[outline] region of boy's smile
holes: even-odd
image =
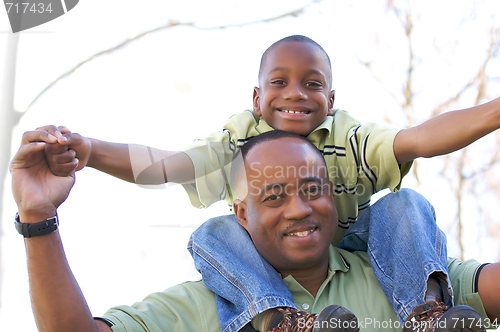
[[[254,89],[254,111],[257,116],[262,116],[272,128],[293,132],[305,137],[325,120],[327,115],[333,115],[334,91],[330,91],[331,87],[331,71],[326,54],[318,47],[310,43],[287,41],[276,45],[270,50],[265,59],[260,70],[259,87]]]

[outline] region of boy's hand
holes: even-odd
[[[44,131],[57,138],[57,142],[53,143],[47,143],[45,147],[45,153],[47,162],[50,169],[54,175],[66,177],[76,170],[77,171],[86,166],[91,152],[91,145],[90,140],[76,133],[72,133],[69,129],[64,126],[57,127],[50,125],[48,126],[40,127],[36,130]],[[79,161],[76,169],[74,164],[76,159]]]

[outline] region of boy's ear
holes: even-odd
[[[332,116],[334,113],[333,108],[335,96],[335,90],[331,90],[330,94],[329,92],[328,110],[327,115]]]
[[[256,116],[261,117],[262,115],[262,113],[260,107],[260,90],[258,87],[254,87],[253,96],[253,109]]]
[[[241,201],[237,198],[233,203],[233,210],[235,214],[239,224],[248,231],[248,223],[247,216],[246,203]]]

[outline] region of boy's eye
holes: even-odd
[[[321,87],[322,85],[321,83],[317,82],[308,82],[307,81],[306,86],[311,87]]]
[[[285,81],[283,80],[274,80],[270,82],[272,83],[270,84],[284,85],[285,83]]]

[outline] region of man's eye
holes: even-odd
[[[273,201],[278,199],[280,197],[277,195],[272,195],[266,198],[265,199],[264,201]]]
[[[308,192],[311,193],[318,193],[320,190],[320,188],[315,186],[313,187],[308,188]]]
[[[306,191],[307,195],[311,198],[312,197],[317,197],[322,195],[322,188],[318,186],[311,186],[313,187],[309,187]]]

